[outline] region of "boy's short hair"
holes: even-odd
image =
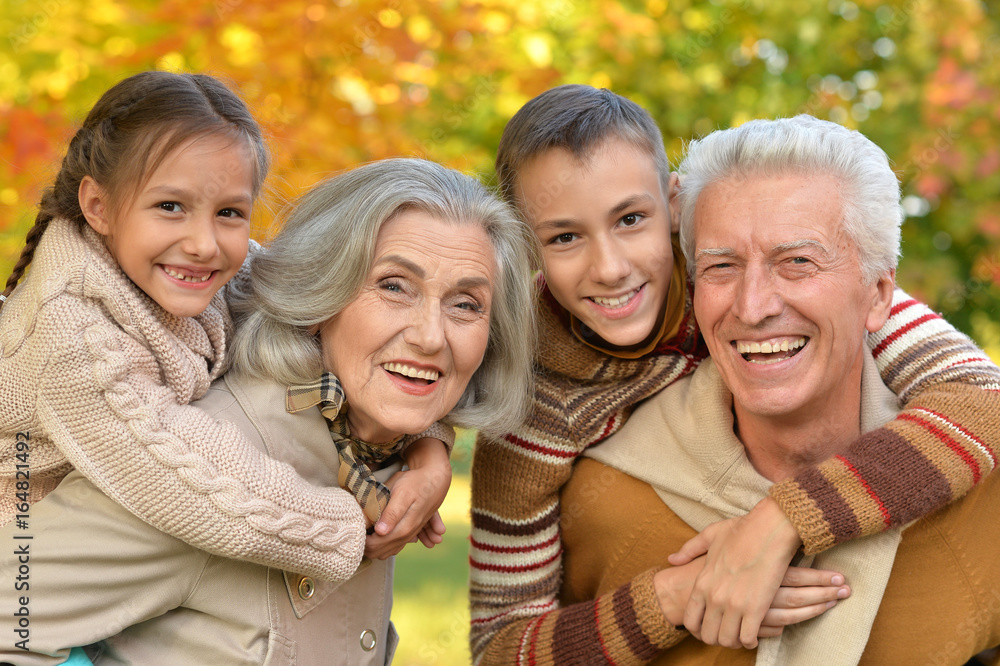
[[[653,158],[666,196],[670,172],[670,164],[665,151],[661,132],[649,114],[637,104],[611,91],[578,84],[570,84],[553,88],[537,96],[524,105],[507,123],[500,141],[495,167],[501,194],[509,203],[516,205],[515,186],[518,173],[531,159],[552,148],[565,148],[582,162],[609,138],[618,138],[648,153]]]

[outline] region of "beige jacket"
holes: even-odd
[[[0,661],[20,665],[57,664],[66,659],[69,647],[88,645],[95,664],[175,665],[180,664],[262,664],[280,666],[324,664],[390,664],[397,638],[390,621],[393,561],[364,561],[351,579],[341,583],[323,581],[249,563],[225,559],[194,548],[142,522],[104,494],[78,472],[72,472],[48,497],[32,506],[28,530],[18,530],[13,523],[0,530],[0,542],[29,548],[30,589],[16,591],[8,579],[0,587],[0,606],[6,619],[0,621]],[[230,375],[216,382],[197,405],[214,417],[233,421],[261,451],[294,467],[306,480],[319,486],[336,486],[338,457],[318,409],[289,415],[284,409],[284,386]],[[13,645],[24,638],[12,632],[18,620],[10,615],[24,605],[28,610],[27,654]],[[0,570],[9,578],[19,565],[13,548],[5,546],[0,554]],[[341,490],[344,503],[360,510],[351,494]]]

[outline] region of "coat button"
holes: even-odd
[[[365,629],[360,636],[360,645],[364,651],[372,651],[376,646],[377,641],[375,633],[370,629]]]
[[[300,579],[297,587],[300,598],[304,600],[307,600],[313,596],[315,589],[315,585],[313,579],[307,576]]]

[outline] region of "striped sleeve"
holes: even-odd
[[[820,552],[840,542],[878,532],[922,517],[961,497],[995,468],[1000,429],[1000,369],[971,341],[926,306],[897,289],[887,324],[868,340],[883,380],[899,397],[904,409],[892,423],[862,436],[846,452],[771,488],[771,494],[796,526],[808,553]]]

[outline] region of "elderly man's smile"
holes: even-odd
[[[794,356],[807,344],[809,338],[805,337],[797,338],[778,338],[761,342],[736,340],[733,344],[739,353],[746,361],[757,364],[770,364],[785,360]]]

